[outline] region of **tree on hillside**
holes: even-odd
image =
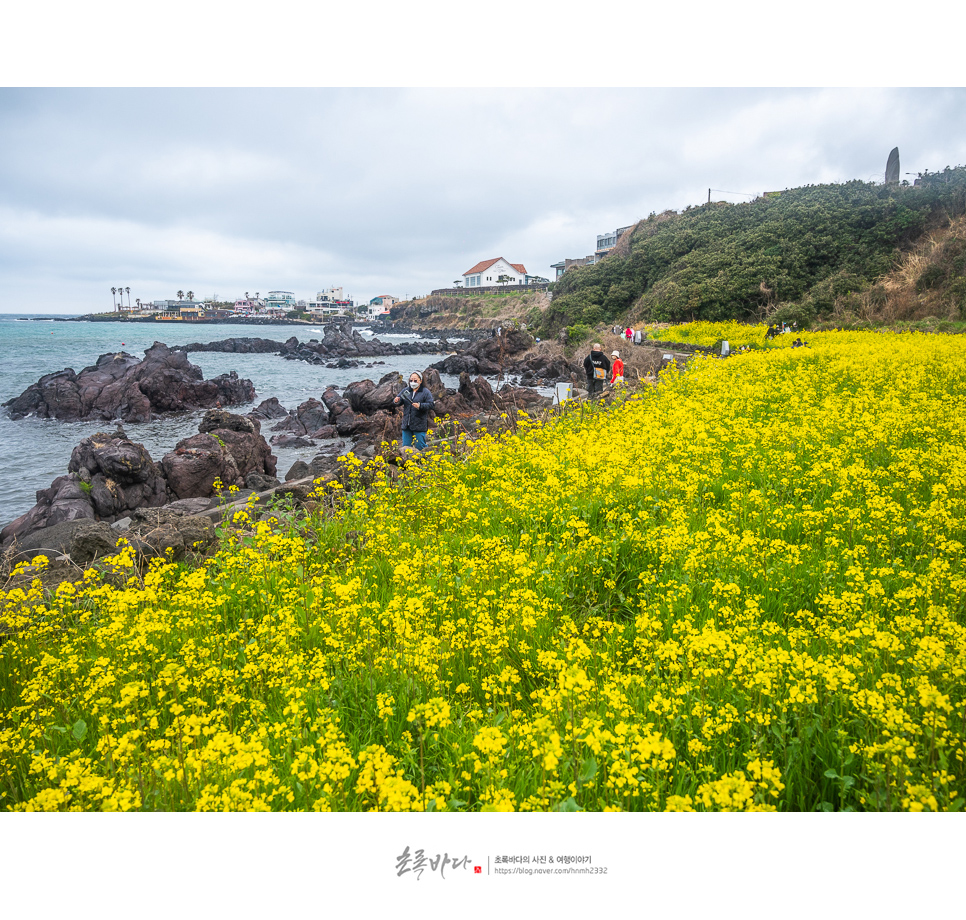
[[[966,211],[966,168],[956,167],[943,176],[944,181],[910,187],[879,185],[857,181],[784,190],[781,194],[735,205],[719,202],[650,216],[633,230],[624,253],[614,253],[597,263],[566,272],[555,284],[553,301],[541,322],[541,333],[547,336],[573,324],[593,326],[622,318],[628,321],[753,320],[778,309],[801,322],[830,313],[838,298],[864,291],[893,266],[899,254],[906,251],[929,230]]]
[[[504,286],[509,282],[509,276],[505,274],[500,274],[497,279],[497,283]]]

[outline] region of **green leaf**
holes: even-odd
[[[572,796],[562,801],[552,809],[557,812],[577,812],[581,810]]]
[[[840,778],[836,771],[830,768],[824,772],[824,776],[831,779],[838,779]]]
[[[592,780],[596,773],[598,768],[598,764],[595,758],[591,755],[586,758],[582,763],[578,777],[578,784],[584,784]]]
[[[79,718],[73,725],[72,730],[73,737],[79,742],[85,738],[87,733],[87,725],[85,721]]]
[[[452,795],[448,802],[449,806],[454,810],[458,810],[467,805],[467,802],[459,799]]]

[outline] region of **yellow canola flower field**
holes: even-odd
[[[218,554],[197,568],[163,563],[138,577],[128,548],[112,562],[129,580],[90,574],[83,584],[45,596],[40,585],[0,595],[0,802],[6,810],[911,810],[962,810],[966,726],[963,544],[966,527],[966,338],[864,333],[809,335],[810,348],[756,350],[726,360],[698,357],[684,370],[606,407],[575,405],[544,426],[520,419],[516,432],[417,459],[393,482],[380,463],[347,462],[353,477],[336,514],[294,526],[228,531]]]

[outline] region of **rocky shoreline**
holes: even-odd
[[[338,456],[350,450],[363,460],[387,451],[395,461],[401,454],[389,445],[400,439],[401,413],[391,402],[403,385],[402,377],[394,371],[377,384],[369,379],[350,384],[340,395],[334,387],[288,412],[271,398],[244,417],[217,408],[206,412],[197,434],[180,441],[157,462],[120,428],[86,437],[73,450],[66,475],[57,477],[47,489],[38,490],[36,506],[0,530],[0,549],[9,561],[28,559],[40,552],[55,552],[81,563],[115,551],[116,539],[127,532],[139,557],[148,558],[170,552],[176,560],[192,549],[203,549],[215,539],[209,518],[223,506],[223,489],[233,489],[233,500],[243,500],[252,495],[290,494],[303,504],[318,481],[327,482],[339,476]],[[505,413],[549,407],[551,400],[525,388],[505,387],[495,394],[486,380],[463,374],[457,392],[444,387],[436,371],[427,368],[424,379],[435,395],[438,413],[469,432],[499,427]],[[309,461],[297,461],[281,482],[276,475],[277,461],[261,431],[261,422],[280,418],[272,442],[319,447],[319,453]]]
[[[347,330],[334,325],[325,327],[324,339],[312,339],[302,343],[295,335],[284,342],[256,337],[236,337],[208,343],[190,343],[177,348],[185,352],[217,352],[247,354],[276,354],[288,360],[301,360],[314,364],[335,368],[358,367],[363,359],[437,353],[450,350],[454,347],[445,340],[438,342],[386,343],[376,339],[367,339],[355,330]]]
[[[143,524],[147,511],[164,508],[169,516],[202,509],[197,502],[185,506],[185,501],[202,498],[209,502],[219,481],[226,486],[262,488],[275,483],[276,460],[259,430],[259,421],[214,408],[206,413],[196,435],[182,440],[157,463],[143,446],[130,440],[122,428],[85,437],[72,451],[67,474],[56,478],[47,489],[38,490],[36,506],[0,530],[0,547],[19,556],[69,543],[77,533],[88,535],[93,531],[83,523],[113,525],[125,521],[117,530],[125,530],[138,515]],[[117,539],[102,527],[97,529],[108,541],[112,552]]]
[[[0,547],[9,560],[52,548],[75,560],[112,551],[120,532],[133,528],[137,552],[146,557],[168,550],[177,558],[194,544],[213,539],[213,530],[188,518],[207,517],[220,500],[216,483],[235,488],[238,496],[289,490],[304,502],[316,481],[336,478],[339,456],[350,451],[363,460],[381,453],[398,458],[392,442],[401,440],[401,412],[392,402],[405,383],[398,371],[328,389],[289,410],[272,397],[245,415],[232,415],[223,407],[255,400],[252,384],[232,373],[205,382],[199,369],[187,361],[188,352],[273,353],[292,360],[349,362],[381,355],[439,353],[439,343],[387,343],[366,339],[343,325],[331,325],[322,339],[301,344],[295,336],[283,343],[257,338],[237,338],[172,348],[156,342],[140,361],[125,353],[106,355],[77,375],[70,369],[46,376],[6,405],[14,419],[31,413],[57,419],[95,418],[116,422],[117,430],[86,437],[72,452],[67,473],[37,492],[37,505],[0,530]],[[501,428],[504,417],[547,408],[553,401],[532,389],[558,379],[573,380],[580,369],[557,356],[524,354],[534,342],[524,331],[512,328],[474,338],[469,346],[425,369],[424,381],[434,394],[438,427],[451,433]],[[128,438],[120,423],[146,421],[152,414],[208,407],[197,434],[179,442],[157,462],[144,447]],[[319,449],[310,461],[298,460],[280,482],[271,446]],[[485,376],[519,374],[524,385],[493,388]],[[455,391],[442,384],[440,372],[460,377]],[[273,433],[267,441],[261,427],[271,421]]]

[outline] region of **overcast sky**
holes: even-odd
[[[592,253],[597,235],[668,208],[681,209],[714,198],[737,202],[767,190],[854,179],[881,181],[890,149],[899,146],[903,174],[966,163],[966,89],[30,89],[6,88],[0,99],[0,312],[86,312],[112,308],[111,286],[130,286],[132,301],[172,298],[179,289],[226,299],[282,288],[308,300],[325,287],[340,286],[358,302],[382,293],[408,297],[450,284],[479,260],[500,256],[524,264],[531,274],[552,277],[551,263]]]

